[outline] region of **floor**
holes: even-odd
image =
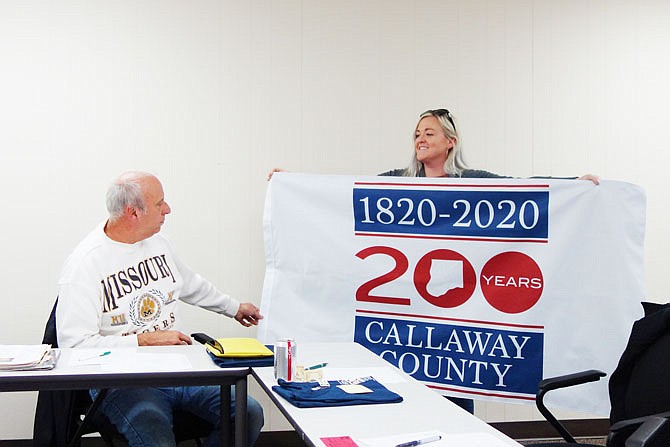
[[[295,432],[284,431],[282,432],[263,432],[257,442],[256,447],[308,447],[298,436]],[[0,440],[0,447],[32,447],[32,441],[26,440],[18,440],[12,441]],[[81,447],[104,447],[104,443],[98,438],[84,438]],[[584,443],[605,446],[605,438],[600,437],[598,438],[581,438],[577,440]],[[541,442],[546,442],[549,440],[523,440],[519,443],[526,445]],[[180,447],[197,447],[196,443],[186,442],[180,444]]]

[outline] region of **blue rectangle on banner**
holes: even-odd
[[[356,315],[354,340],[418,380],[447,388],[451,386],[500,393],[534,396],[539,382],[542,378],[544,334],[540,332],[469,326],[460,324],[392,319]]]
[[[529,191],[507,190],[503,191],[467,190],[391,189],[354,187],[353,192],[353,207],[356,233],[367,233],[413,235],[420,237],[436,236],[441,237],[547,240],[548,236],[549,214],[549,191]]]

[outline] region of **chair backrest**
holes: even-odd
[[[69,422],[71,418],[71,405],[73,397],[73,392],[67,391],[39,391],[38,396],[34,421],[33,433],[34,445],[37,447],[58,447],[65,446],[71,434]],[[42,343],[50,343],[54,348],[58,347],[55,320],[56,304],[56,300],[46,325]]]
[[[618,421],[670,411],[670,342],[670,304],[667,305],[644,305],[646,316],[634,323],[627,346],[609,382],[610,399],[612,407],[609,421],[613,424]]]
[[[45,327],[42,343],[45,344],[50,344],[54,348],[58,348],[57,332],[56,327],[56,313],[58,298],[56,298],[49,317]]]

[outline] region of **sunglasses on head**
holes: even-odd
[[[432,115],[437,117],[446,116],[448,120],[452,125],[455,131],[456,127],[452,117],[451,114],[448,109],[436,109],[434,110],[429,110],[424,113],[429,113]]]

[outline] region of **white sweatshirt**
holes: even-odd
[[[231,317],[239,310],[239,302],[218,290],[209,282],[180,262],[173,252],[169,242],[160,233],[134,244],[127,244],[114,241],[104,234],[104,221],[94,229],[75,249],[66,261],[58,285],[58,302],[56,316],[57,332],[59,347],[138,346],[137,334],[159,330],[180,330],[177,299]]]

